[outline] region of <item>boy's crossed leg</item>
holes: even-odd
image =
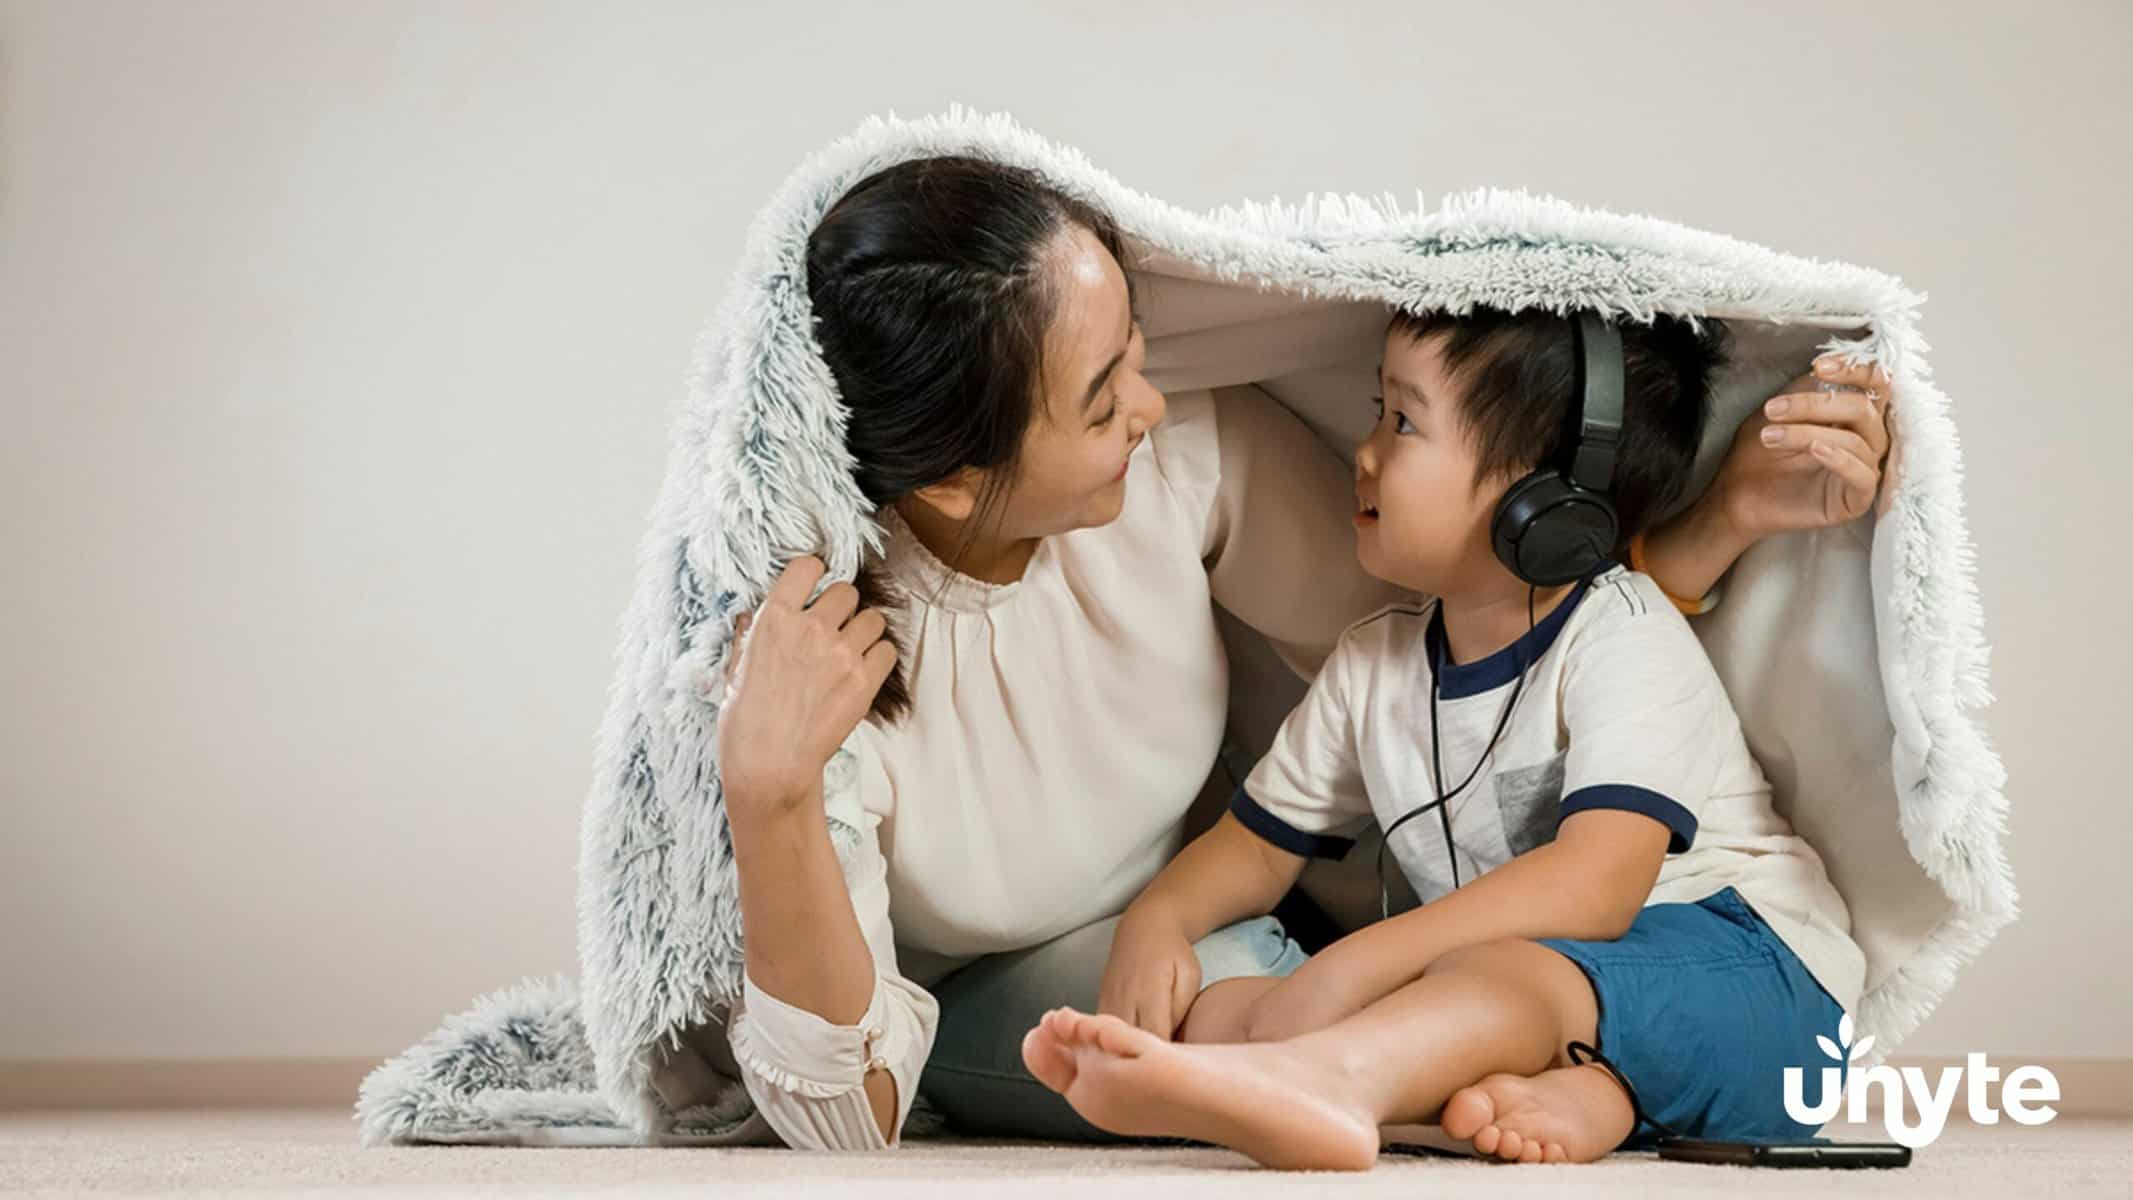
[[[1281,1042],[1219,1045],[1173,1044],[1113,1018],[1055,1009],[1025,1038],[1024,1057],[1031,1071],[1097,1126],[1125,1134],[1177,1136],[1229,1146],[1269,1166],[1297,1169],[1366,1169],[1376,1160],[1380,1125],[1433,1123],[1482,1152],[1511,1161],[1584,1161],[1604,1156],[1629,1135],[1634,1120],[1628,1097],[1600,1067],[1570,1065],[1562,1050],[1571,1041],[1594,1042],[1598,1003],[1582,970],[1556,951],[1529,941],[1510,940],[1470,948],[1440,957],[1418,979],[1336,1025]]]
[[[1249,1043],[1252,1019],[1263,997],[1284,983],[1280,977],[1235,977],[1218,982],[1200,992],[1193,1001],[1178,1032],[1178,1041],[1203,1044]]]

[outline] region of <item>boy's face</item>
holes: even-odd
[[[1356,456],[1358,554],[1363,567],[1373,575],[1408,588],[1441,595],[1467,590],[1503,572],[1491,548],[1489,534],[1493,510],[1510,480],[1487,480],[1475,487],[1476,456],[1459,414],[1464,395],[1440,358],[1441,334],[1419,342],[1396,330],[1386,337],[1381,375],[1382,414],[1369,437],[1359,446]]]

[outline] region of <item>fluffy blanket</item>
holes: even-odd
[[[579,882],[580,981],[530,981],[488,996],[367,1078],[356,1107],[366,1141],[549,1144],[704,1144],[732,1138],[751,1108],[738,1084],[715,1104],[670,1112],[648,1083],[657,1048],[727,1007],[738,992],[743,948],[731,848],[712,750],[733,616],[756,605],[788,557],[811,551],[848,578],[883,539],[853,478],[834,381],[814,348],[803,260],[808,233],[851,184],[894,162],[942,153],[981,156],[1026,167],[1114,214],[1130,237],[1154,384],[1167,390],[1256,382],[1344,452],[1355,443],[1388,304],[1413,309],[1590,307],[1636,321],[1667,313],[1726,320],[1735,335],[1695,486],[1701,490],[1741,418],[1824,348],[1881,363],[1896,381],[1891,476],[1877,513],[1846,528],[1767,539],[1735,566],[1721,607],[1696,622],[1787,816],[1819,850],[1849,904],[1869,968],[1856,1026],[1885,1054],[1927,1016],[1965,962],[2015,913],[2015,890],[2002,849],[2003,771],[1977,720],[1988,697],[1985,647],[1963,512],[1957,432],[1928,368],[1916,294],[1880,272],[1789,256],[1651,218],[1609,214],[1515,192],[1483,191],[1408,210],[1388,198],[1324,197],[1193,214],[1136,191],[1005,118],[958,111],[927,120],[876,119],[805,161],[758,215],[728,296],[703,335],[627,613],[583,822]],[[1286,693],[1239,669],[1238,696],[1284,698]],[[1269,715],[1238,713],[1238,725],[1265,731]],[[1239,644],[1233,656],[1246,664],[1271,658]]]

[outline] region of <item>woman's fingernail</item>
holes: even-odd
[[[1811,452],[1816,458],[1829,459],[1834,453],[1834,448],[1827,444],[1818,442],[1811,446]]]
[[[1764,444],[1774,446],[1780,444],[1784,437],[1784,429],[1777,427],[1768,427],[1761,431],[1761,439]]]
[[[1837,374],[1839,363],[1834,357],[1818,358],[1814,364],[1815,373],[1825,376]]]
[[[1773,419],[1782,418],[1790,411],[1792,403],[1788,397],[1776,397],[1767,402],[1765,408],[1766,414]]]

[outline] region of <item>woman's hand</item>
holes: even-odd
[[[1201,970],[1192,942],[1177,923],[1157,909],[1131,908],[1118,922],[1099,992],[1098,1012],[1117,1016],[1166,1040],[1173,1039],[1200,991]]]
[[[1885,418],[1891,394],[1888,378],[1877,366],[1844,367],[1836,356],[1818,359],[1814,375],[1798,377],[1743,423],[1712,487],[1731,522],[1748,543],[1775,532],[1832,526],[1862,517],[1873,505],[1881,481],[1882,463],[1891,445]]]
[[[742,617],[736,628],[737,647],[729,663],[729,685],[717,732],[718,764],[730,812],[791,809],[820,794],[823,768],[867,712],[897,660],[895,646],[885,639],[888,623],[877,609],[861,609],[859,591],[849,583],[834,583],[810,604],[808,597],[827,570],[821,560],[808,555],[789,562],[758,611]]]
[[[1817,359],[1813,375],[1796,378],[1743,423],[1709,490],[1684,513],[1650,532],[1645,545],[1645,568],[1661,587],[1676,597],[1703,597],[1748,546],[1773,533],[1830,526],[1856,519],[1873,506],[1890,440],[1885,419],[1892,399],[1888,378],[1876,367],[1844,367],[1839,357]]]

